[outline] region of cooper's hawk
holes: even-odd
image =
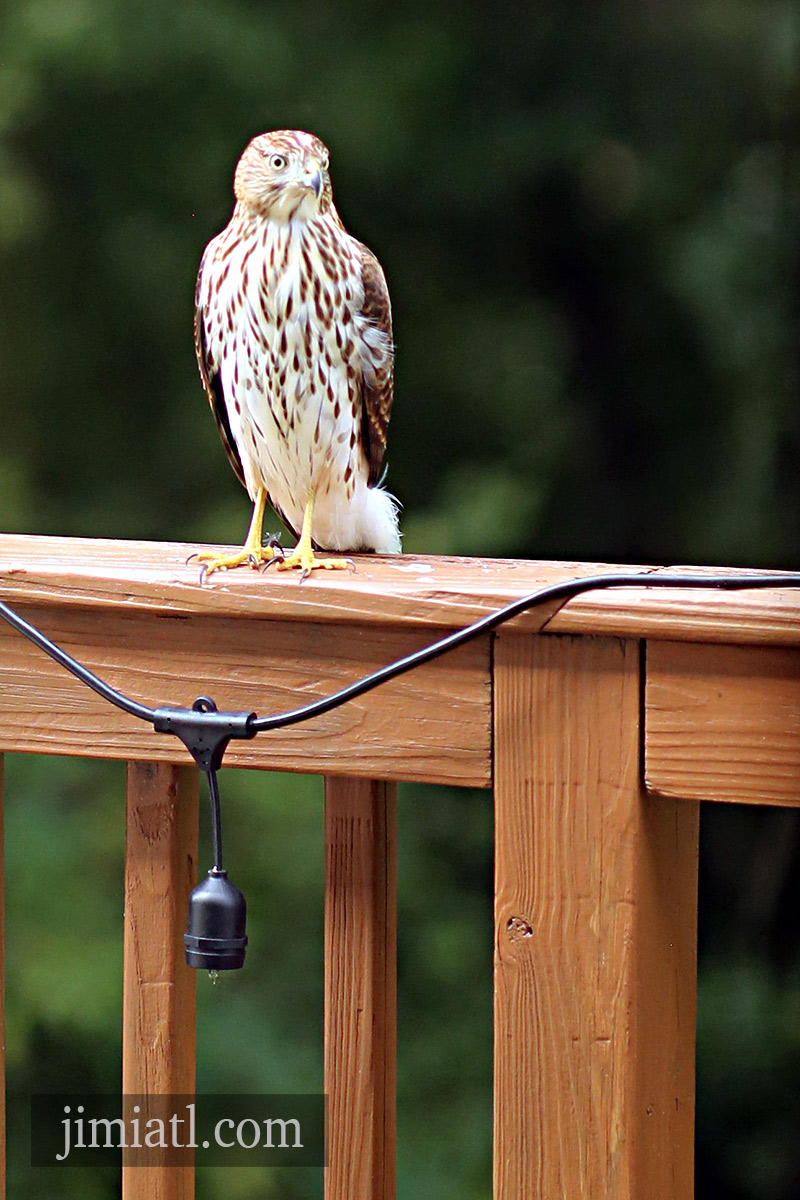
[[[333,203],[326,148],[318,138],[301,131],[276,131],[253,138],[240,158],[234,176],[235,207],[229,225],[206,246],[197,281],[195,335],[200,372],[228,457],[255,505],[245,545],[237,554],[200,553],[205,575],[245,563],[260,566],[277,557],[277,568],[339,568],[349,565],[345,558],[317,558],[315,550],[399,552],[400,546],[396,500],[378,485],[393,395],[393,356],[390,301],[382,268],[372,252],[346,232]],[[262,522],[267,499],[298,539],[295,551],[285,556],[274,545],[262,546]]]

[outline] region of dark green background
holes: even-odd
[[[0,528],[45,533],[236,542],[245,531],[249,505],[227,464],[196,375],[191,338],[192,284],[204,242],[228,219],[232,166],[250,135],[272,127],[306,127],[329,142],[336,199],[347,225],[380,255],[396,307],[397,397],[389,444],[389,484],[403,502],[407,550],[615,561],[799,566],[798,255],[800,16],[792,0],[728,0],[461,4],[181,3],[135,0],[6,0],[0,19]],[[25,1168],[24,1096],[31,1090],[114,1090],[119,1070],[123,801],[121,766],[8,759],[9,1043],[13,1197],[52,1198],[55,1185]],[[793,1200],[800,1192],[800,956],[797,927],[800,828],[795,811],[716,810],[703,814],[697,1196],[702,1200]],[[489,1189],[491,1010],[491,801],[488,794],[408,787],[402,791],[400,825],[400,1195],[403,1200],[478,1200]],[[199,1082],[206,1091],[313,1091],[321,1086],[321,788],[318,780],[224,773],[230,869],[251,903],[249,966],[214,989],[200,978]],[[207,1172],[198,1186],[204,1200],[320,1195],[319,1172]],[[74,1173],[57,1194],[90,1200],[115,1194],[115,1179]]]

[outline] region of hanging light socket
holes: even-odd
[[[233,738],[251,739],[255,734],[252,724],[255,714],[246,712],[220,713],[213,699],[202,695],[196,699],[191,710],[160,708],[155,711],[154,727],[157,731],[172,733],[180,738],[206,776],[209,792],[214,863],[206,879],[193,890],[189,898],[187,925],[184,941],[187,966],[197,969],[207,969],[215,982],[217,971],[242,968],[246,947],[246,901],[241,891],[229,880],[223,867],[220,801],[217,776],[228,742]]]
[[[228,878],[225,870],[212,868],[205,879],[192,892],[189,899],[187,927],[184,939],[186,962],[192,968],[216,971],[237,969],[243,967],[247,943],[246,928],[246,901],[244,895]]]

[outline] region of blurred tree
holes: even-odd
[[[390,279],[397,332],[397,403],[389,440],[390,484],[405,505],[406,548],[417,551],[659,562],[698,561],[796,567],[800,512],[798,393],[799,10],[790,0],[674,0],[475,5],[405,3],[380,13],[363,0],[264,7],[247,0],[159,5],[153,0],[7,0],[0,16],[0,360],[3,386],[0,450],[0,528],[44,533],[238,541],[249,505],[226,463],[195,372],[190,329],[194,274],[205,241],[228,219],[232,167],[248,137],[269,127],[309,127],[331,145],[336,196],[348,225],[377,251]],[[410,789],[403,805],[401,1196],[485,1196],[488,1178],[491,835],[487,796]],[[780,915],[800,865],[796,835],[784,855],[766,814],[728,813],[705,821],[703,877],[707,963],[702,985],[699,1171],[703,1195],[728,1200],[787,1200],[798,1193],[797,1150],[785,1098],[797,1084],[798,934]],[[114,1078],[118,1051],[118,931],[112,921],[87,942],[65,930],[44,883],[50,863],[73,913],[119,913],[120,773],[99,767],[27,763],[10,768],[10,999],[12,1081],[20,1094],[39,1077],[35,1058],[44,1048],[52,1077]],[[202,998],[201,1080],[217,1088],[319,1087],[320,815],[316,784],[234,773],[227,785],[242,830],[236,852],[263,923],[264,958],[234,985]],[[318,1178],[255,1182],[236,1176],[225,1195],[318,1195]],[[92,850],[98,890],[92,902],[73,873],[76,810]],[[734,850],[759,899],[733,905],[720,871]],[[25,1174],[17,1190],[52,1194]],[[203,1185],[210,1200],[223,1185],[210,1175]]]

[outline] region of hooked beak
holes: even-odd
[[[312,189],[318,201],[321,196],[323,185],[322,173],[316,163],[309,171],[306,176],[305,184]]]

